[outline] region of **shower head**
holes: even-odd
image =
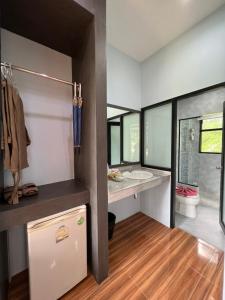
[[[190,129],[190,140],[193,141],[195,140],[195,131],[192,127],[192,129]]]

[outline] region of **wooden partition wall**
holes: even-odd
[[[108,276],[108,222],[107,213],[108,209],[107,188],[107,155],[106,88],[106,19],[106,0],[41,0],[37,1],[23,0],[2,0],[1,5],[1,27],[49,47],[72,57],[73,71],[73,80],[82,83],[82,93],[84,100],[82,142],[81,154],[75,157],[75,176],[83,182],[90,193],[90,203],[88,209],[88,256],[93,274],[99,283]],[[7,255],[7,241],[6,237],[7,231],[1,231],[0,236],[0,300],[6,299],[6,283],[8,276],[6,259]],[[3,188],[3,177],[2,154],[0,160],[0,188]],[[0,100],[0,115],[1,113],[1,98]]]
[[[108,213],[107,176],[107,136],[106,127],[107,123],[106,100],[106,64],[105,39],[106,35],[105,0],[94,0],[93,5],[95,9],[95,17],[86,31],[84,47],[79,56],[73,58],[73,81],[82,82],[83,86],[84,107],[83,132],[83,138],[82,142],[83,146],[81,153],[78,157],[75,157],[75,176],[81,179],[89,189],[90,193],[90,218],[89,231],[91,240],[90,245],[92,253],[92,260],[91,264],[97,281],[100,282],[106,278],[108,273]]]

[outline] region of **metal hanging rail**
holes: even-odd
[[[31,74],[35,76],[37,76],[45,78],[62,83],[67,85],[74,86],[74,83],[60,79],[54,77],[41,73],[40,73],[27,69],[14,65],[8,64],[10,63],[2,62],[1,61],[1,66],[4,67],[15,70]]]

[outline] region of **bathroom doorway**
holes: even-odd
[[[224,235],[220,223],[221,174],[223,141],[222,142],[223,130],[223,104],[225,100],[225,87],[216,87],[203,92],[196,93],[191,96],[180,98],[177,102],[177,123],[176,168],[176,176],[175,211],[175,226],[221,249],[224,249]]]

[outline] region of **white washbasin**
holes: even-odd
[[[138,180],[142,180],[149,179],[153,177],[153,174],[150,172],[142,170],[133,170],[135,171],[129,172],[127,171],[123,173],[123,176],[126,178]]]

